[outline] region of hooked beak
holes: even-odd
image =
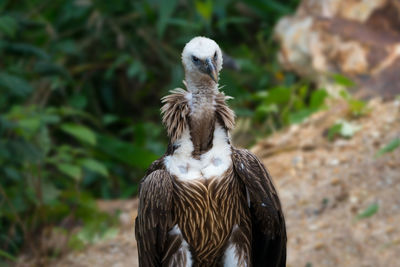
[[[218,72],[211,59],[212,58],[207,58],[206,61],[207,69],[207,73],[217,84],[218,82]]]

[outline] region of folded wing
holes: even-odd
[[[172,227],[171,211],[172,203],[172,193],[173,189],[172,178],[167,171],[158,169],[151,172],[142,180],[139,191],[139,204],[138,217],[136,218],[135,229],[136,238],[138,246],[139,260],[140,266],[145,267],[161,266],[166,250],[170,250],[165,246],[168,246],[168,232]]]
[[[235,171],[246,186],[251,214],[252,226],[252,250],[253,266],[286,267],[286,246],[287,240],[286,233],[285,222],[279,199],[276,191],[274,187],[270,176],[266,169],[256,156],[247,150],[233,148],[232,157]]]

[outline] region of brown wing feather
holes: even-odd
[[[164,256],[165,251],[170,249],[167,246],[168,232],[172,227],[171,209],[172,203],[172,195],[173,189],[172,178],[167,171],[158,169],[152,172],[142,180],[139,191],[139,207],[138,214],[135,225],[135,231],[139,255],[139,266],[146,267],[161,266]],[[157,168],[157,161],[153,167],[153,168]]]
[[[252,250],[253,266],[259,266],[282,267],[286,266],[286,246],[287,240],[285,222],[278,195],[274,187],[270,176],[266,169],[256,156],[247,150],[232,148],[232,158],[236,174],[242,179],[247,189],[250,199],[250,208],[252,219]]]

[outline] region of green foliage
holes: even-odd
[[[367,106],[366,102],[362,100],[356,99],[348,92],[348,89],[353,87],[356,85],[355,84],[352,80],[347,77],[340,74],[333,74],[332,77],[333,81],[337,84],[343,87],[344,89],[340,91],[340,96],[345,100],[346,100],[349,106],[350,111],[350,115],[354,117],[359,117],[367,114],[371,111],[370,110]]]
[[[359,220],[362,219],[368,218],[372,216],[378,212],[379,208],[379,207],[378,203],[372,203],[372,204],[368,206],[365,210],[358,214],[356,218]]]
[[[261,91],[253,95],[253,98],[256,103],[259,103],[254,114],[255,123],[259,122],[272,121],[274,128],[279,128],[286,125],[300,123],[312,114],[324,107],[325,100],[328,95],[324,89],[313,90],[309,84],[301,84],[295,84],[288,86],[280,86],[269,89],[265,91]],[[252,115],[251,110],[248,114]]]
[[[14,262],[18,260],[14,257],[14,256],[7,252],[3,250],[0,250],[0,257],[2,257],[6,259]]]
[[[91,145],[96,145],[97,141],[96,136],[93,131],[89,128],[82,125],[73,124],[69,123],[65,123],[61,125],[60,129],[69,134],[75,137],[79,140],[85,143],[87,143]]]
[[[390,142],[379,150],[376,155],[378,157],[383,155],[384,154],[391,152],[400,147],[400,138],[395,138]]]
[[[356,132],[360,130],[360,126],[354,124],[345,120],[339,120],[329,129],[328,134],[328,138],[331,142],[334,138],[339,136],[345,138],[351,138]]]
[[[346,90],[342,90],[340,93],[341,97],[346,100],[349,106],[350,111],[350,115],[354,117],[359,117],[367,114],[371,111],[370,110],[367,106],[367,104],[365,101],[353,98]]]
[[[242,70],[223,70],[221,84],[226,86],[226,93],[236,98],[231,103],[239,115],[253,116],[257,128],[266,132],[263,121],[272,121],[271,127],[277,128],[287,124],[299,122],[322,106],[326,93],[321,90],[312,91],[310,84],[299,81],[291,73],[282,73],[275,59],[276,44],[272,40],[272,29],[278,18],[293,11],[298,1],[216,1],[203,0],[169,1],[148,0],[138,1],[73,1],[65,0],[44,2],[39,0],[15,1],[0,1],[0,176],[0,257],[12,259],[24,248],[34,250],[41,246],[33,242],[46,227],[64,228],[60,222],[69,217],[81,230],[70,238],[70,246],[76,248],[115,233],[111,230],[115,220],[97,210],[94,199],[128,198],[136,194],[138,182],[151,162],[164,153],[167,140],[159,118],[160,98],[173,88],[182,86],[183,72],[180,60],[180,53],[185,43],[195,35],[206,35],[215,39],[228,54],[235,58]]]
[[[340,74],[333,74],[332,77],[336,84],[340,85],[346,88],[352,87],[356,85],[355,84],[352,80],[347,77]]]

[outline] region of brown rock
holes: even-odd
[[[295,14],[281,19],[275,29],[275,34],[281,46],[279,54],[279,59],[284,68],[294,71],[300,75],[310,78],[326,88],[334,94],[337,90],[330,77],[332,73],[339,73],[349,77],[357,83],[361,96],[379,95],[389,97],[400,93],[400,39],[400,0],[371,0],[367,1],[353,0],[303,0]]]

